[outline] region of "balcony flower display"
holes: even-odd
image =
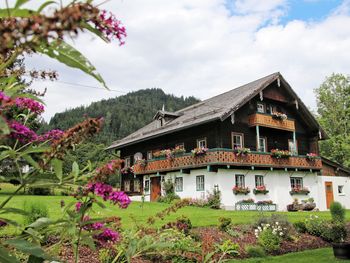
[[[280,120],[282,121],[287,120],[287,115],[283,113],[279,112],[273,112],[272,114],[272,118],[275,119]]]
[[[121,169],[121,174],[124,175],[134,175],[134,172],[133,167],[125,167]]]
[[[247,155],[251,152],[250,148],[246,148],[238,147],[239,148],[235,148],[234,151],[237,156],[243,156],[243,157]]]
[[[261,185],[263,186],[257,186],[253,191],[254,194],[266,194],[270,191],[267,190],[265,185]]]
[[[255,203],[254,199],[250,198],[248,199],[244,199],[237,202],[239,203],[254,204]]]
[[[250,189],[247,187],[234,186],[232,189],[234,194],[236,195],[241,194],[248,195],[246,194],[250,193]]]
[[[153,157],[157,158],[160,157],[165,157],[166,159],[170,159],[169,160],[174,158],[174,155],[171,149],[163,149],[165,150],[161,150],[153,153]]]
[[[307,153],[306,156],[307,159],[311,161],[315,161],[318,156],[317,154],[313,153]]]
[[[208,150],[208,148],[203,147],[200,147],[193,149],[191,152],[194,157],[197,157],[206,155],[206,154]]]
[[[145,159],[139,159],[141,160],[137,160],[136,163],[137,164],[141,166],[142,167],[146,167],[147,163],[147,160]]]
[[[185,153],[186,151],[183,147],[177,146],[172,150],[173,155],[180,155]]]
[[[291,195],[299,194],[300,195],[306,195],[310,193],[309,189],[305,187],[294,187],[290,192]]]
[[[271,156],[276,158],[278,159],[285,158],[289,158],[291,156],[291,152],[287,150],[284,150],[274,149],[272,150],[271,151]]]

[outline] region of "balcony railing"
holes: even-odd
[[[245,156],[239,156],[231,149],[211,149],[204,155],[199,157],[195,157],[189,152],[171,159],[161,158],[149,160],[146,164],[142,165],[138,164],[133,165],[135,174],[147,174],[160,172],[164,172],[189,169],[210,166],[223,166],[244,167],[242,166],[259,167],[274,168],[279,169],[284,168],[288,168],[308,170],[320,170],[322,167],[322,163],[320,158],[316,158],[315,160],[310,160],[305,157],[307,156],[292,156],[288,158],[284,158],[278,159],[272,156],[268,153],[251,152]]]
[[[290,131],[295,131],[295,121],[291,119],[281,120],[273,118],[273,116],[269,114],[260,113],[257,113],[250,115],[248,121],[249,126],[260,126]]]

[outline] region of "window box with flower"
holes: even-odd
[[[310,191],[308,188],[304,187],[294,187],[290,192],[291,195],[307,195],[311,192]]]
[[[307,160],[311,161],[315,161],[318,157],[318,155],[314,153],[307,153],[306,156]]]
[[[174,158],[174,155],[171,149],[166,149],[158,151],[157,151],[153,153],[153,157],[157,159],[160,158],[158,159],[162,158],[165,158],[169,160],[170,160]]]
[[[257,186],[253,191],[254,194],[265,194],[269,193],[269,190],[267,190],[265,185],[260,185],[262,186]]]
[[[277,159],[285,158],[289,158],[292,155],[290,151],[286,150],[273,149],[272,151],[271,149],[271,156]]]
[[[288,119],[287,115],[283,113],[279,112],[274,112],[270,115],[272,115],[272,118],[277,120],[284,121]]]
[[[121,174],[125,176],[130,175],[134,175],[134,172],[133,167],[125,167],[121,169]]]
[[[274,201],[270,200],[261,200],[263,201],[259,201],[255,204],[257,205],[257,210],[260,211],[276,211],[277,209],[277,205],[272,202]]]
[[[172,151],[172,152],[174,156],[178,156],[183,155],[186,151],[183,147],[179,146],[176,146]]]
[[[242,157],[246,156],[251,153],[251,152],[250,148],[247,148],[239,147],[234,149],[234,153],[238,156],[242,156]]]
[[[145,168],[147,164],[147,160],[145,159],[139,159],[141,160],[137,160],[136,163],[137,164],[144,168],[144,166]]]
[[[198,157],[206,155],[206,154],[208,150],[208,148],[203,147],[200,147],[196,148],[191,151],[192,155],[192,156],[197,157]]]
[[[244,195],[248,195],[246,194],[250,193],[250,191],[249,187],[235,186],[232,189],[232,190],[235,195],[240,195],[238,194]]]

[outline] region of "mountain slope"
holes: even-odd
[[[166,94],[160,89],[152,88],[129,93],[125,95],[110,99],[98,101],[93,103],[88,106],[83,106],[71,109],[64,112],[55,114],[51,119],[49,123],[43,127],[44,130],[55,129],[66,129],[83,120],[86,116],[91,117],[104,117],[104,126],[102,130],[92,141],[96,143],[102,143],[106,145],[117,139],[121,138],[129,134],[145,125],[151,121],[157,110],[161,110],[164,104],[166,111],[175,111],[198,102],[199,100],[193,97],[177,97],[173,95]]]

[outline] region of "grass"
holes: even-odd
[[[281,263],[279,262],[288,263],[331,263],[335,262],[344,263],[350,263],[350,260],[339,260],[334,257],[332,248],[322,248],[324,249],[319,249],[304,251],[303,252],[291,253],[280,256],[272,256],[264,258],[258,258],[242,260],[232,260],[228,262],[235,263],[263,263],[267,262],[272,263]]]

